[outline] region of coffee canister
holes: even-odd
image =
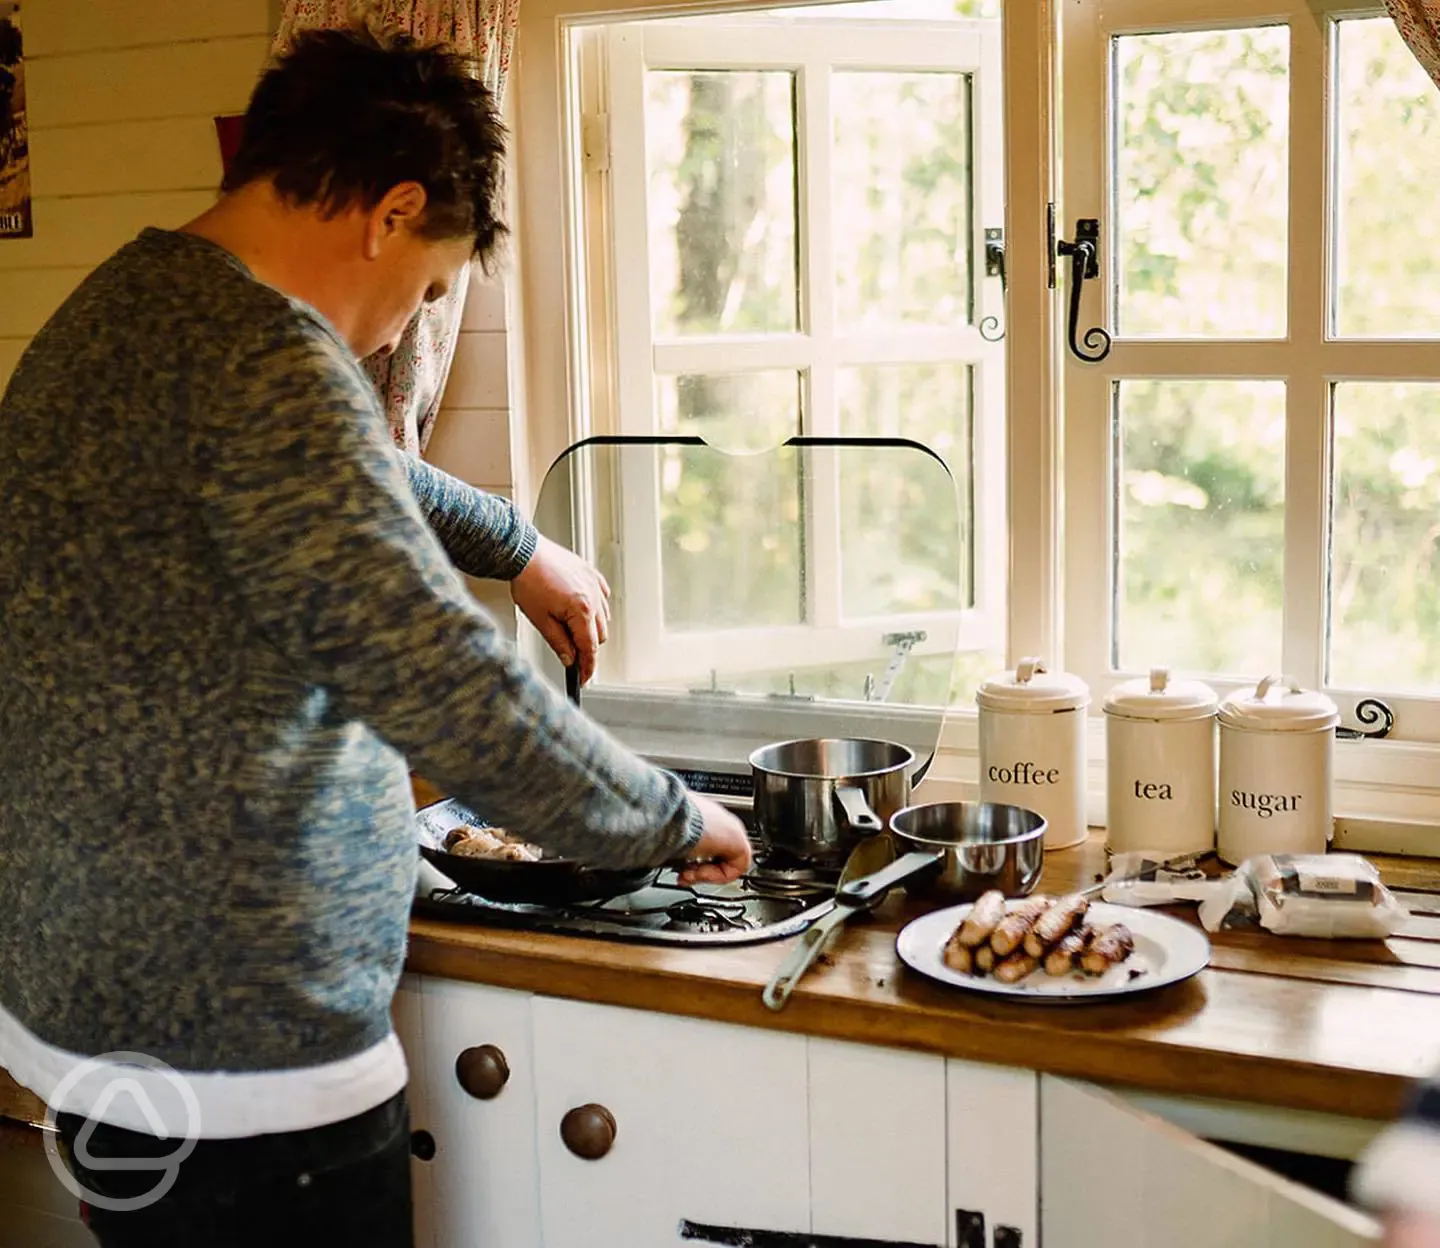
[[[1332,805],[1333,741],[1339,713],[1334,702],[1322,693],[1302,690],[1294,681],[1268,676],[1253,689],[1240,690],[1225,699],[1219,711],[1220,753],[1218,853],[1227,863],[1236,864],[1254,855],[1276,853],[1309,854],[1325,853],[1333,830]]]
[[[983,682],[976,695],[979,715],[980,800],[1006,804],[1037,812],[1047,820],[1046,849],[1059,849],[1080,843],[1088,835],[1085,814],[1085,728],[1089,691],[1083,680],[1067,673],[1049,673],[1043,661],[1031,657],[1020,661],[1015,671],[1000,673]]]
[[[1214,850],[1216,817],[1216,692],[1200,681],[1172,680],[1169,669],[1155,668],[1146,679],[1128,681],[1116,686],[1106,698],[1107,847],[1112,853],[1143,852],[1163,859]]]

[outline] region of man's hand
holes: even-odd
[[[594,673],[598,648],[608,637],[610,587],[598,570],[566,548],[542,536],[527,566],[510,582],[512,599],[567,667],[578,661],[582,683],[589,681]]]
[[[710,883],[723,884],[737,879],[748,871],[752,860],[751,846],[743,823],[734,815],[715,802],[695,794],[690,794],[690,800],[704,817],[704,833],[690,853],[696,864],[681,871],[678,878],[682,884]]]
[[[1440,1248],[1440,1219],[1420,1214],[1403,1214],[1387,1218],[1385,1242],[1386,1248]]]

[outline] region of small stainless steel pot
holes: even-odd
[[[1038,882],[1043,864],[1046,821],[1039,813],[1013,806],[989,803],[945,802],[912,806],[893,815],[888,823],[899,850],[909,851],[899,862],[909,861],[916,869],[904,877],[905,889],[911,896],[957,903],[973,901],[990,889],[1000,889],[1008,898],[1028,895]]]
[[[765,746],[751,754],[755,825],[766,846],[822,863],[841,863],[862,837],[883,831],[887,820],[908,804],[915,753],[900,744],[880,740],[839,738],[797,740]]]

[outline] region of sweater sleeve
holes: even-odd
[[[368,724],[423,773],[492,820],[557,853],[611,868],[654,865],[673,858],[700,839],[701,820],[678,780],[633,755],[538,677],[468,592],[425,521],[369,386],[347,351],[319,327],[303,325],[235,349],[212,404],[193,418],[189,450],[204,521],[226,573],[240,586],[255,626],[292,661],[305,680],[330,689],[342,711]]]
[[[1413,1096],[1401,1120],[1379,1136],[1362,1157],[1354,1175],[1354,1196],[1364,1205],[1379,1212],[1421,1214],[1440,1219],[1440,1190],[1435,1181],[1440,1172],[1440,1077],[1420,1086]]]
[[[475,577],[510,580],[524,570],[534,552],[539,538],[535,529],[509,500],[491,495],[452,476],[413,455],[402,455],[412,491],[426,521],[449,557],[462,572]]]

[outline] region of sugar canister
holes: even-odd
[[[1112,853],[1143,852],[1166,858],[1214,850],[1216,817],[1216,692],[1200,681],[1173,680],[1168,669],[1156,667],[1147,678],[1118,684],[1105,699],[1107,762],[1107,847]]]
[[[979,712],[980,795],[983,801],[1001,803],[1036,811],[1047,820],[1046,849],[1064,848],[1083,841],[1087,833],[1085,814],[1085,729],[1089,692],[1081,678],[1065,673],[1049,673],[1041,659],[1022,659],[1015,671],[999,673],[983,682],[976,695]]]
[[[1227,697],[1220,708],[1220,756],[1218,853],[1226,862],[1236,864],[1253,855],[1275,853],[1316,854],[1325,852],[1332,833],[1332,777],[1334,730],[1339,718],[1336,704],[1322,693],[1302,690],[1294,681],[1267,675],[1254,689],[1243,689]]]

